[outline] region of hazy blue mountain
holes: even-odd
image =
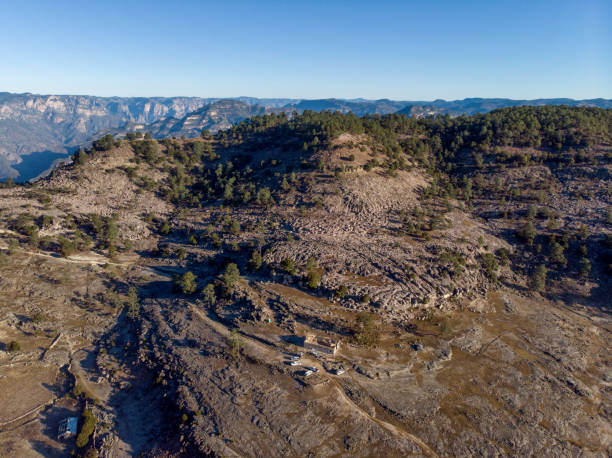
[[[215,100],[189,97],[159,98],[131,98],[60,95],[44,95],[0,93],[0,154],[5,160],[0,162],[0,178],[16,176],[16,169],[6,164],[20,164],[29,154],[39,152],[69,153],[77,146],[88,141],[100,131],[119,127],[129,122],[149,124],[166,117],[181,117]]]
[[[360,116],[367,114],[387,114],[396,112],[409,104],[411,102],[392,101],[387,99],[373,100],[345,100],[331,98],[333,99],[302,100],[284,105],[283,110],[288,111],[294,110],[300,112],[305,110],[320,111],[327,110],[344,112],[342,113],[352,112]]]
[[[181,118],[168,117],[150,124],[140,124],[130,123],[120,128],[109,132],[118,135],[122,135],[128,132],[142,131],[150,133],[154,138],[179,137],[198,137],[204,129],[214,132],[231,127],[235,123],[252,116],[264,114],[273,110],[258,104],[248,104],[238,100],[230,99],[224,99],[207,105],[192,112]]]
[[[535,106],[548,105],[593,106],[604,108],[612,108],[612,100],[604,99],[577,100],[565,98],[527,100],[517,100],[501,98],[468,98],[461,100],[450,101],[440,100],[436,100],[432,102],[410,102],[398,112],[410,116],[422,116],[442,114],[448,114],[452,116],[456,116],[464,114],[470,115],[487,112],[500,108],[511,106],[531,105]]]

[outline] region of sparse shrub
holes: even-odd
[[[166,220],[165,220],[162,225],[160,229],[160,233],[163,235],[167,235],[169,234],[171,229],[170,226],[169,222]]]
[[[94,141],[92,145],[94,150],[99,151],[107,151],[113,148],[115,141],[114,143],[114,138],[111,134],[107,134],[99,139],[95,141]]]
[[[550,260],[564,267],[567,265],[567,260],[564,255],[564,249],[562,245],[555,241],[550,244]]]
[[[110,303],[114,308],[118,308],[122,303],[122,301],[120,295],[113,289],[109,289],[107,293],[107,298]]]
[[[465,257],[458,251],[455,252],[447,251],[440,255],[440,262],[444,264],[451,264],[452,268],[451,267],[450,274],[454,277],[459,277],[463,274],[466,261]]]
[[[16,341],[11,341],[7,346],[7,351],[10,352],[17,352],[21,350],[21,348],[20,344]]]
[[[286,258],[281,262],[281,266],[285,272],[289,273],[291,275],[295,275],[296,270],[295,269],[295,264],[294,260],[290,258]]]
[[[254,271],[258,270],[262,267],[263,261],[262,255],[261,254],[258,250],[254,250],[249,260],[248,264],[250,269]]]
[[[127,310],[127,314],[129,318],[134,319],[138,316],[140,307],[138,294],[135,287],[130,287],[128,291],[128,295],[126,303]]]
[[[51,216],[47,215],[42,215],[39,219],[39,226],[41,229],[45,229],[51,226],[53,222],[53,220]]]
[[[274,199],[273,199],[269,188],[265,187],[257,191],[256,197],[256,201],[259,205],[263,205],[267,208],[274,203]]]
[[[492,253],[485,253],[482,257],[483,266],[488,277],[495,281],[497,280],[497,276],[496,272],[499,267],[497,261],[495,257]]]
[[[546,267],[542,264],[541,264],[536,267],[531,277],[530,287],[535,291],[540,291],[544,290],[546,282],[547,271]]]
[[[309,270],[307,273],[307,282],[308,286],[312,289],[316,289],[319,285],[321,280],[321,276],[320,272],[316,269],[312,269],[314,270]]]
[[[584,257],[581,257],[579,261],[579,273],[581,278],[586,278],[589,276],[591,269],[591,264],[588,258]]]
[[[531,221],[529,221],[522,227],[517,231],[517,237],[522,241],[526,243],[530,246],[532,245],[537,235],[537,231],[536,231],[535,227]]]
[[[509,252],[506,248],[499,248],[495,253],[499,259],[501,265],[508,265],[510,253]]]
[[[527,218],[531,220],[535,218],[537,213],[536,207],[533,205],[529,205],[526,216],[527,216]]]
[[[281,189],[286,192],[289,191],[289,190],[291,187],[286,177],[283,177],[283,179],[281,182]]]
[[[583,241],[587,239],[589,235],[589,231],[588,228],[585,224],[581,224],[579,228],[578,234],[581,240],[583,240]]]
[[[361,298],[361,302],[365,304],[369,304],[371,300],[371,299],[370,295],[366,293]]]
[[[45,315],[42,311],[38,310],[32,314],[31,319],[33,323],[41,323],[45,321],[46,320],[46,316]]]
[[[379,339],[379,335],[376,327],[375,316],[374,314],[366,312],[359,312],[357,315],[353,331],[356,342],[360,345],[371,346],[377,343]]]
[[[189,243],[194,246],[198,244],[198,241],[196,236],[195,235],[191,235],[191,237],[189,239]]]
[[[216,303],[215,286],[211,283],[210,283],[206,285],[202,291],[203,298],[205,302],[212,306]]]
[[[340,299],[344,298],[348,293],[348,288],[346,285],[342,285],[336,290],[335,294],[337,298],[338,297]]]
[[[314,258],[309,258],[306,265],[306,277],[308,286],[312,289],[314,289],[318,287],[320,283],[321,279],[321,274],[318,269],[318,264]]]
[[[196,291],[197,287],[197,276],[190,271],[187,271],[177,279],[176,285],[177,289],[181,291],[184,294],[192,294]]]
[[[223,272],[222,279],[223,283],[226,293],[230,293],[233,289],[235,285],[240,279],[240,271],[235,263],[231,263],[227,265],[224,274]]]
[[[88,156],[83,149],[79,149],[76,153],[73,154],[72,159],[74,164],[78,166],[86,163]]]
[[[90,438],[93,433],[96,423],[96,419],[91,410],[86,408],[83,412],[81,420],[81,428],[77,437],[76,442],[77,447],[82,448],[88,445]]]
[[[231,354],[233,358],[237,358],[239,355],[242,348],[244,344],[242,339],[239,333],[237,328],[233,328],[231,333],[231,337],[227,340],[231,350]]]
[[[217,233],[212,233],[211,236],[212,243],[214,248],[220,248],[222,245],[222,241],[220,237]]]
[[[62,255],[62,256],[67,257],[73,254],[76,250],[76,248],[74,242],[64,237],[60,236],[59,238],[58,236],[58,243],[60,251]]]
[[[150,138],[145,138],[146,139],[139,141],[132,142],[132,146],[136,155],[139,157],[144,158],[145,161],[151,165],[158,161],[159,157],[158,153],[159,149],[157,143]]]
[[[236,220],[232,220],[231,224],[229,229],[232,234],[236,235],[240,233],[241,229],[240,223]]]
[[[549,219],[552,215],[552,211],[549,207],[545,206],[538,210],[538,217],[542,218],[543,219]]]
[[[8,254],[12,256],[13,255],[14,255],[19,248],[19,244],[16,239],[12,238],[8,241]]]

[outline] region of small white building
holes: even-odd
[[[338,347],[338,343],[329,338],[325,337],[318,337],[312,334],[309,334],[305,336],[304,347],[308,350],[316,352],[320,352],[331,355],[335,355],[337,351]]]
[[[60,422],[58,429],[58,440],[63,440],[74,436],[77,434],[78,424],[78,417],[67,417]]]

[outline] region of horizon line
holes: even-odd
[[[228,96],[208,96],[186,95],[163,96],[159,95],[147,96],[96,95],[89,93],[54,93],[20,92],[0,91],[0,94],[42,96],[40,97],[59,96],[90,97],[112,99],[112,98],[133,99],[177,99],[175,98],[198,99],[237,100],[242,98],[246,98],[262,100],[280,100],[303,101],[334,100],[353,102],[371,102],[386,101],[395,102],[418,103],[449,102],[472,100],[499,100],[522,101],[561,100],[581,101],[604,100],[612,101],[612,98],[607,98],[602,96],[598,97],[583,98],[563,97],[514,98],[508,97],[488,97],[476,96],[450,99],[438,98],[429,100],[425,99],[407,99],[383,97],[379,98],[353,97],[349,98],[341,97],[320,97],[316,98],[298,97],[284,97],[280,96],[270,97],[252,96],[248,95]]]

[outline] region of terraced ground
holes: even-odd
[[[535,162],[523,166],[459,157],[460,173],[474,178],[474,192],[466,184],[454,197],[442,193],[444,176],[431,173],[423,160],[406,154],[406,164],[397,170],[370,161],[381,156],[378,143],[365,133],[342,133],[320,148],[271,144],[266,130],[250,143],[236,140],[231,132],[213,139],[119,142],[106,151],[89,152],[82,164],[63,167],[37,185],[0,188],[0,456],[64,456],[97,452],[99,456],[525,456],[608,456],[612,451],[610,380],[610,277],[607,272],[610,147],[606,142],[589,147],[581,161],[568,170],[573,153],[563,152],[567,167]],[[55,440],[60,419],[80,414],[90,408],[98,423],[83,447]],[[307,333],[340,342],[335,356],[308,353],[303,344]],[[546,290],[533,291],[533,271],[539,263],[547,264]],[[537,230],[532,244],[522,242],[516,231],[530,221]],[[359,334],[364,311],[373,319],[371,342]],[[559,240],[567,264],[553,258],[552,247]],[[585,257],[591,261],[587,276],[578,273]],[[291,366],[289,356],[302,352],[299,366]],[[508,154],[537,154],[511,147]],[[535,196],[546,189],[542,203]]]

